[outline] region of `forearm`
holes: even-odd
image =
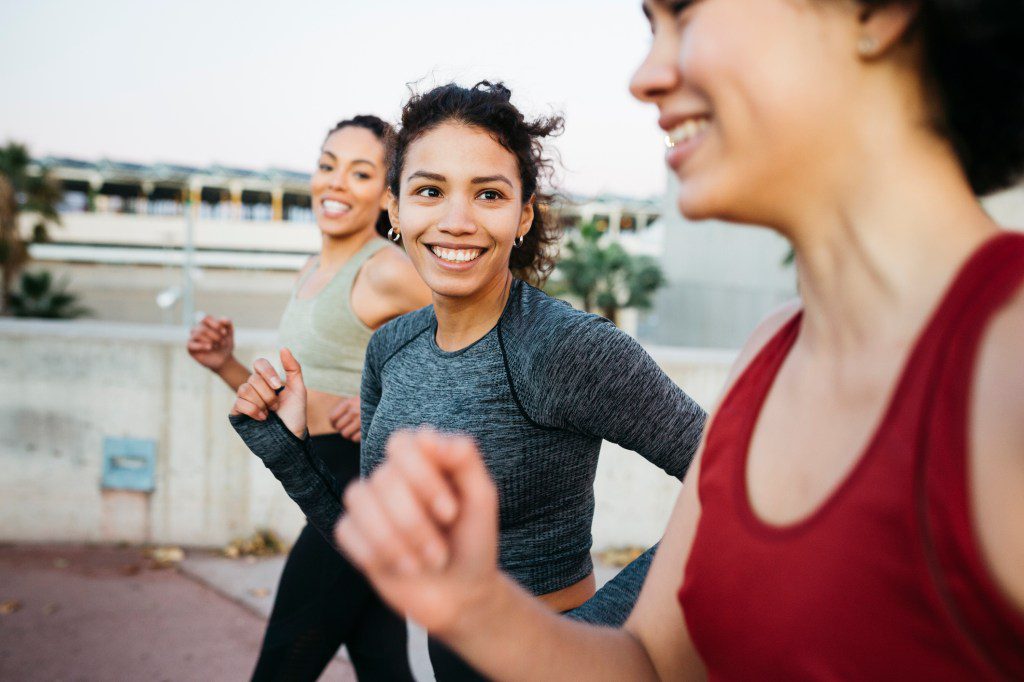
[[[487,677],[497,680],[552,679],[621,680],[658,680],[657,675],[649,656],[638,640],[625,630],[583,624],[552,612],[506,576],[502,576],[499,590],[479,608],[470,610],[453,629],[453,633],[438,635]]]
[[[297,438],[275,414],[271,413],[267,421],[258,421],[243,415],[233,415],[229,417],[231,424],[248,447],[264,464],[281,483],[285,491],[306,516],[310,524],[333,546],[337,549],[334,528],[342,509],[340,501],[341,491],[336,479],[324,463],[310,452],[307,441]]]
[[[240,385],[246,381],[251,373],[249,369],[241,363],[232,355],[219,369],[213,370],[233,391],[237,391]]]

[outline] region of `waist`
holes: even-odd
[[[330,414],[337,406],[339,402],[349,396],[325,392],[307,387],[307,429],[310,435],[316,437],[330,435],[337,435],[341,438],[331,423]],[[359,395],[357,391],[350,395]]]
[[[580,606],[596,593],[596,581],[593,571],[585,577],[570,586],[548,593],[539,596],[540,601],[556,612],[562,613],[576,608]]]

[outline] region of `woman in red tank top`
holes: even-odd
[[[667,162],[679,180],[678,208],[687,216],[767,225],[788,238],[795,249],[801,300],[769,318],[747,343],[689,474],[637,607],[622,631],[591,629],[547,613],[494,569],[494,491],[471,443],[424,433],[400,443],[395,458],[352,491],[338,537],[386,599],[459,650],[475,667],[496,678],[622,680],[711,676],[717,679],[1024,679],[1024,235],[1002,231],[982,209],[976,197],[1014,184],[1024,167],[1024,5],[1016,0],[644,0],[655,38],[631,85],[634,96],[657,105],[669,147]]]

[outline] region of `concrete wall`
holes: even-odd
[[[234,396],[217,378],[194,363],[184,351],[185,329],[176,327],[109,323],[0,320],[0,370],[6,389],[0,397],[0,541],[123,541],[217,546],[267,526],[291,540],[303,523],[300,514],[262,465],[238,440],[225,419]],[[595,547],[650,543],[658,539],[679,485],[634,454],[608,445],[599,470]],[[100,490],[104,437],[152,438],[157,444],[156,486],[152,494]],[[705,404],[712,403],[731,361],[731,354],[653,349],[653,354],[679,383]],[[245,360],[274,352],[274,333],[240,330],[238,355]]]
[[[644,342],[708,348],[739,348],[761,320],[774,309],[797,295],[795,266],[782,264],[790,248],[787,241],[769,229],[709,221],[693,222],[681,217],[675,205],[678,184],[670,173],[663,216],[665,226],[664,245],[661,262],[669,284],[656,295],[654,309],[641,317],[638,332]],[[1018,187],[984,199],[984,206],[997,222],[1011,229],[1024,229],[1024,188]]]

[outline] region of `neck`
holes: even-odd
[[[321,232],[322,242],[320,257],[320,267],[328,270],[340,268],[355,254],[371,240],[377,237],[374,226],[370,225],[362,230],[342,236],[333,236]]]
[[[805,305],[801,336],[808,350],[838,357],[881,346],[900,347],[911,344],[960,266],[976,248],[998,229],[976,200],[950,147],[933,136],[919,131],[917,135],[882,135],[883,144],[873,150],[869,144],[862,147],[866,157],[847,167],[865,170],[844,180],[836,202],[836,193],[808,193],[829,198],[831,202],[807,202],[782,230],[790,238],[795,248],[800,295]]]
[[[509,296],[513,277],[507,269],[501,277],[497,277],[485,287],[467,297],[448,297],[434,293],[433,304],[437,322],[436,344],[444,351],[454,351],[467,347],[484,336],[496,325],[502,314]]]

